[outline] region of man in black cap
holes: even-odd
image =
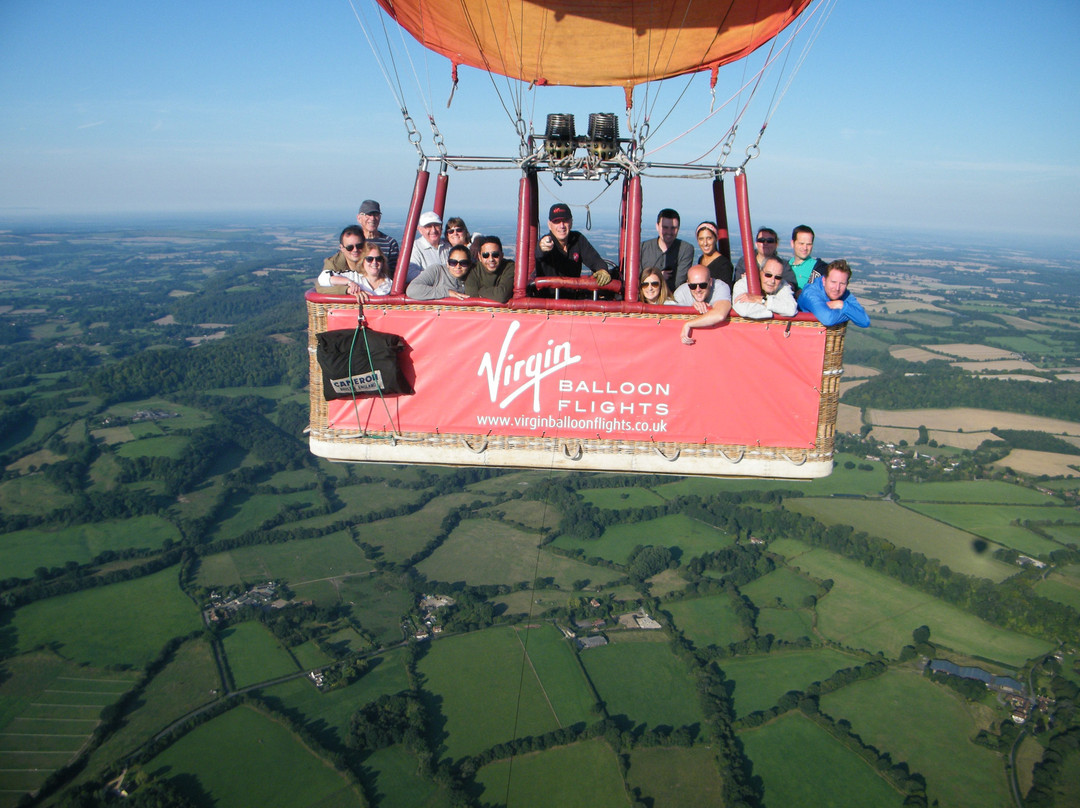
[[[397,240],[378,230],[382,215],[380,204],[376,201],[371,199],[362,201],[357,218],[359,226],[363,229],[366,243],[379,246],[386,261],[386,269],[391,278],[395,272],[399,253],[399,244]]]
[[[551,206],[548,220],[549,232],[540,239],[536,259],[536,276],[541,277],[581,277],[583,265],[591,270],[593,279],[601,286],[610,282],[611,278],[604,260],[581,232],[571,230],[572,217],[569,205],[558,203]]]

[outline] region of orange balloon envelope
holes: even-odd
[[[449,58],[455,65],[464,64],[531,83],[576,86],[622,86],[628,89],[643,82],[712,69],[743,57],[771,39],[801,13],[811,0],[545,0],[377,0],[381,6],[425,47]]]

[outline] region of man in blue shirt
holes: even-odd
[[[802,291],[798,298],[799,310],[811,312],[824,325],[829,326],[849,321],[860,327],[869,327],[870,318],[862,306],[847,288],[851,274],[851,270],[846,260],[841,259],[829,263],[823,273],[811,281]]]

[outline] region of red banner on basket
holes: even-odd
[[[777,447],[812,448],[816,438],[825,335],[823,327],[789,326],[789,322],[730,322],[713,329],[694,329],[695,344],[687,347],[679,338],[684,319],[659,317],[655,319],[521,312],[367,310],[369,328],[402,336],[409,348],[401,355],[402,369],[416,391],[412,396],[328,401],[328,419],[331,429],[489,435],[512,435]],[[329,329],[355,328],[358,310],[347,308],[328,312]]]

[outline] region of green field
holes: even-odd
[[[293,646],[289,649],[302,670],[309,670],[320,667],[333,661],[332,658],[324,653],[318,648],[313,640],[309,640],[299,645]],[[355,631],[350,630],[355,636]]]
[[[506,615],[523,614],[538,617],[548,610],[566,605],[574,596],[558,590],[523,590],[492,598],[491,602],[496,605],[496,615]],[[499,607],[505,607],[505,612],[499,611]]]
[[[0,568],[3,576],[32,577],[38,567],[62,567],[70,560],[84,565],[103,551],[142,548],[155,549],[161,547],[166,540],[178,541],[181,537],[175,526],[159,516],[142,516],[121,520],[74,525],[55,529],[33,528],[0,535]]]
[[[1035,556],[1046,555],[1062,547],[1013,522],[1062,520],[1075,523],[1080,517],[1075,509],[1065,506],[974,505],[917,503],[907,506],[917,511],[942,522],[956,526],[1023,553]]]
[[[362,525],[357,525],[355,529],[359,541],[367,542],[380,550],[384,559],[393,562],[403,561],[422,549],[433,538],[439,533],[442,522],[452,510],[477,498],[473,493],[462,492],[438,497],[414,513]],[[419,498],[421,492],[415,492],[415,498]]]
[[[585,489],[579,492],[585,501],[599,508],[617,510],[664,504],[666,500],[648,488],[636,486],[632,487]]]
[[[296,672],[298,668],[293,658],[267,628],[257,621],[246,621],[227,627],[222,633],[222,642],[235,687],[240,688]]]
[[[264,695],[277,708],[297,711],[303,716],[306,726],[328,747],[343,747],[347,741],[349,721],[354,712],[362,706],[375,700],[380,696],[393,694],[408,689],[409,685],[404,662],[404,650],[395,650],[371,659],[372,667],[363,677],[347,686],[323,692],[319,691],[307,677],[290,680],[262,690]]]
[[[552,625],[543,623],[540,627],[518,631],[517,636],[526,647],[532,669],[542,685],[560,726],[569,726],[582,722],[587,723],[597,719],[597,714],[593,712],[594,696],[576,655],[568,640]]]
[[[18,514],[43,513],[68,506],[75,501],[74,495],[64,492],[46,478],[43,474],[35,473],[10,479],[0,484],[0,512],[11,515]]]
[[[865,658],[842,653],[831,649],[814,649],[816,650],[780,652],[722,660],[721,667],[727,678],[735,682],[733,697],[737,715],[744,716],[755,711],[768,709],[774,706],[782,695],[791,690],[805,690],[807,686],[816,681],[823,681],[838,670],[854,667],[865,662]]]
[[[847,719],[864,742],[890,754],[895,762],[903,761],[926,778],[928,798],[949,806],[980,808],[1008,808],[1012,806],[1001,756],[969,741],[990,718],[988,708],[967,702],[953,691],[922,677],[913,670],[894,670],[874,679],[858,682],[821,698],[821,710],[835,719]]]
[[[822,592],[818,585],[789,568],[781,567],[741,587],[739,592],[747,597],[759,608],[774,606],[783,606],[796,609],[802,607],[807,596],[819,596]]]
[[[1054,571],[1050,575],[1036,583],[1035,588],[1036,593],[1040,595],[1070,606],[1080,611],[1080,565],[1074,564]]]
[[[686,806],[722,806],[722,782],[717,765],[717,750],[701,745],[689,748],[675,748],[659,747],[634,749],[630,754],[630,767],[627,777],[628,785],[641,789],[642,795],[651,798],[654,808],[682,808]]]
[[[731,599],[726,593],[676,601],[664,604],[665,610],[670,613],[676,627],[680,630],[698,647],[713,645],[723,646],[743,640],[748,634],[737,619]]]
[[[270,580],[285,580],[292,589],[309,581],[371,571],[373,566],[346,531],[319,538],[251,546],[203,557],[200,564],[196,582],[200,586],[234,586],[243,582],[254,583]]]
[[[904,798],[893,789],[864,761],[824,730],[796,711],[755,729],[741,733],[739,737],[749,758],[753,761],[753,774],[764,781],[765,805],[816,808],[884,808],[888,806],[899,808]]]
[[[365,785],[374,798],[374,804],[381,808],[450,808],[450,796],[431,780],[417,775],[418,763],[417,758],[401,746],[395,745],[378,750],[367,757],[363,763],[365,774]]]
[[[939,560],[951,569],[969,575],[986,578],[999,582],[1016,573],[1016,568],[993,558],[994,545],[981,549],[975,536],[912,511],[895,503],[878,500],[847,500],[839,507],[835,500],[806,498],[785,500],[784,508],[812,517],[826,525],[838,524],[849,525],[856,531],[862,531]]]
[[[617,572],[539,551],[537,536],[488,519],[470,519],[462,522],[436,551],[417,566],[417,570],[431,579],[450,582],[464,581],[470,585],[530,582],[536,577],[552,577],[560,588],[570,588],[573,581],[586,578],[605,583],[620,576]]]
[[[680,481],[657,486],[654,490],[669,500],[681,495],[696,494],[703,497],[722,492],[736,492],[786,490],[802,492],[805,496],[826,497],[836,494],[878,496],[887,483],[887,476],[883,463],[866,460],[862,457],[840,453],[834,458],[834,468],[831,474],[827,477],[807,481],[791,480],[686,478]],[[857,469],[858,464],[872,465],[874,470],[868,471]],[[848,469],[844,467],[847,462],[855,462],[856,468]]]
[[[484,804],[509,805],[520,808],[626,808],[629,803],[614,752],[600,739],[589,741],[514,758],[512,769],[509,761],[499,761],[483,767],[477,774],[477,782],[483,787],[482,798]],[[567,776],[567,772],[578,772],[579,776]]]
[[[517,631],[506,626],[463,635],[448,637],[435,642],[417,666],[426,679],[425,689],[432,696],[431,711],[442,718],[439,756],[455,760],[464,755],[475,754],[498,743],[526,735],[542,734],[559,727],[555,711],[545,696],[544,688],[524,659],[522,641]],[[569,680],[574,674],[568,673],[558,678],[561,684]]]
[[[87,742],[97,724],[102,708],[113,703],[136,683],[133,673],[108,671],[76,665],[47,652],[24,655],[0,662],[0,762],[0,805],[15,805],[22,794],[36,789],[56,769],[70,762]]]
[[[980,504],[1025,504],[1029,505],[1060,504],[1060,500],[1037,491],[1031,488],[995,480],[979,480],[973,481],[929,482],[916,483],[905,481],[899,481],[896,486],[896,492],[899,499],[905,502],[938,502]]]
[[[340,602],[350,606],[355,621],[371,634],[376,644],[387,645],[402,641],[401,618],[416,606],[412,593],[401,587],[400,582],[390,575],[377,574],[370,576],[359,576],[347,578],[336,587]],[[306,592],[308,587],[301,587],[297,592]]]
[[[172,459],[179,459],[182,455],[189,442],[188,438],[180,436],[170,435],[169,436],[149,437],[124,443],[115,449],[117,455],[125,458],[148,457],[162,457]]]
[[[222,686],[208,641],[202,637],[186,642],[176,651],[173,658],[148,684],[135,705],[135,709],[125,715],[121,728],[92,753],[89,764],[81,775],[87,777],[134,751],[163,729],[193,710],[218,698]]]
[[[764,608],[759,611],[756,622],[758,636],[773,635],[774,639],[789,642],[805,637],[816,641],[815,634],[813,630],[813,613],[809,610],[799,610],[768,608]]]
[[[607,528],[599,539],[579,539],[563,535],[555,540],[554,545],[567,550],[580,549],[586,557],[599,557],[624,565],[636,545],[649,545],[679,548],[682,561],[732,545],[733,539],[720,529],[680,514],[675,514],[639,523],[615,525]]]
[[[317,491],[301,491],[288,494],[260,494],[238,495],[231,500],[224,510],[211,535],[211,540],[234,538],[253,529],[257,529],[267,521],[281,513],[289,506],[303,509],[323,504],[322,495]]]
[[[630,725],[646,724],[649,728],[661,726],[675,727],[700,725],[704,720],[694,684],[683,662],[676,658],[661,635],[656,638],[662,641],[631,641],[635,639],[649,640],[661,633],[643,636],[638,632],[639,637],[619,638],[605,646],[581,651],[580,657],[610,716],[615,717],[623,716]]]
[[[180,590],[177,580],[178,568],[172,567],[148,576],[31,603],[17,610],[11,624],[15,631],[16,652],[20,653],[40,646],[49,646],[66,658],[98,667],[121,665],[142,666],[154,658],[168,639],[198,630],[202,623],[197,607]]]
[[[283,725],[251,707],[241,705],[193,730],[148,763],[146,767],[152,774],[170,779],[192,800],[203,805],[203,793],[222,806],[249,806],[272,805],[276,808],[305,808],[316,805],[360,805],[360,794],[344,777],[304,745]]]
[[[1049,650],[1050,643],[993,626],[957,608],[901,584],[860,564],[819,549],[809,549],[788,562],[820,579],[833,579],[834,587],[817,605],[819,633],[844,645],[896,656],[901,647],[911,643],[911,632],[921,625],[930,625],[934,642],[964,654],[997,660],[1006,665],[1018,667],[1025,661]],[[791,552],[798,547],[806,547],[797,541],[785,540],[780,546],[780,552]]]

